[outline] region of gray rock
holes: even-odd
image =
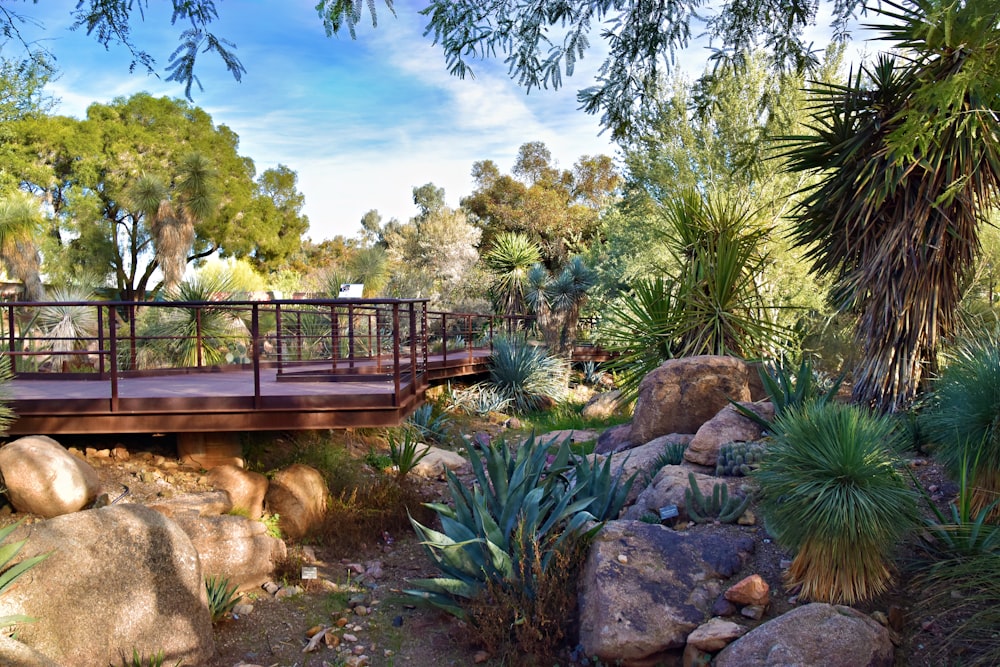
[[[640,384],[633,417],[630,439],[635,442],[647,442],[658,436],[673,433],[694,433],[728,404],[729,399],[747,402],[751,397],[748,383],[750,369],[743,360],[731,357],[705,355],[669,360],[643,378]]]
[[[95,500],[100,492],[100,482],[96,471],[85,461],[71,454],[55,440],[46,436],[27,436],[13,441],[0,448],[0,471],[7,489],[7,496],[16,510],[46,517],[53,517],[81,510]]]
[[[634,503],[645,487],[645,482],[651,477],[655,477],[657,470],[655,470],[657,461],[662,454],[666,445],[673,443],[687,444],[691,436],[686,434],[672,434],[657,438],[645,444],[618,451],[610,455],[612,460],[612,470],[617,474],[620,470],[623,479],[636,474],[636,480],[631,489],[625,506]],[[628,518],[641,518],[635,515]]]
[[[605,662],[630,664],[649,659],[665,651],[683,647],[690,632],[703,622],[710,607],[721,591],[721,582],[737,572],[753,548],[753,540],[746,536],[692,531],[679,533],[662,526],[636,521],[611,521],[596,536],[582,573],[579,592],[580,640],[586,654],[598,657]]]
[[[726,647],[716,658],[715,667],[743,667],[750,665],[765,667],[813,667],[820,664],[826,667],[890,667],[893,663],[894,651],[888,630],[866,615],[850,607],[820,603],[812,603],[796,609],[763,624]]]
[[[580,413],[584,419],[608,419],[621,409],[621,392],[618,390],[598,393],[592,396],[586,403]]]
[[[173,518],[181,515],[204,516],[217,516],[231,511],[233,506],[230,496],[224,491],[209,492],[184,494],[158,500],[149,507],[160,512],[169,518]]]
[[[0,663],[6,667],[60,667],[59,665],[38,651],[0,632]]]
[[[17,560],[43,553],[51,554],[0,597],[0,616],[25,613],[38,621],[18,627],[19,640],[60,664],[78,667],[103,667],[120,663],[122,653],[163,651],[166,663],[207,664],[214,653],[212,628],[199,558],[190,540],[177,524],[155,511],[139,505],[118,505],[66,515],[17,529],[13,539],[28,538]]]
[[[632,447],[635,443],[630,439],[632,427],[632,423],[628,423],[611,427],[600,434],[594,449],[594,454],[608,454],[623,450]]]

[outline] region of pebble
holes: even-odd
[[[622,564],[626,564],[628,563],[628,559],[627,555],[623,554],[619,554],[617,557],[618,562]]]
[[[484,663],[490,659],[490,655],[487,651],[480,650],[475,653],[473,658],[474,664],[479,664]]]
[[[344,641],[354,643],[358,641],[358,637],[352,634],[346,633],[342,637]]]
[[[268,594],[272,595],[276,594],[281,587],[277,583],[271,582],[265,582],[262,587]]]
[[[345,626],[349,623],[348,619],[344,617],[340,617],[335,621],[335,625],[340,628],[342,628]]]
[[[741,615],[754,620],[759,620],[763,617],[765,610],[764,606],[756,605],[746,605],[740,611]]]
[[[355,655],[346,657],[344,661],[345,667],[367,667],[370,663],[370,658],[366,655]]]
[[[290,586],[281,588],[274,594],[275,598],[280,599],[284,599],[292,597],[301,594],[303,591],[303,589],[297,586]]]
[[[359,605],[354,608],[354,612],[359,616],[366,616],[370,613],[367,607],[363,605]]]
[[[236,605],[233,609],[233,613],[239,615],[247,615],[252,613],[254,609],[254,605],[247,603],[241,603]]]

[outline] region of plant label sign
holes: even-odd
[[[313,566],[303,566],[301,573],[301,580],[314,580],[318,578],[318,572],[317,567]]]

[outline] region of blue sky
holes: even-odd
[[[411,188],[430,182],[444,188],[451,207],[472,191],[471,167],[476,160],[491,159],[508,172],[520,145],[528,141],[544,141],[561,167],[570,167],[581,155],[615,152],[594,117],[577,110],[576,89],[589,83],[585,75],[601,64],[595,53],[586,59],[581,72],[558,91],[533,91],[529,96],[508,79],[503,63],[485,63],[476,69],[476,78],[462,80],[448,74],[442,52],[422,35],[425,22],[414,2],[396,2],[396,19],[382,5],[377,29],[366,18],[355,41],[346,34],[328,39],[311,1],[275,2],[242,0],[217,3],[220,16],[214,32],[237,43],[237,53],[247,70],[242,82],[235,82],[217,58],[204,54],[197,70],[205,91],[193,89],[194,103],[209,112],[216,124],[227,125],[240,136],[240,153],[253,159],[259,172],[281,163],[296,171],[310,221],[309,237],[317,241],[337,235],[356,236],[363,213],[375,207],[385,218],[407,219],[416,214]],[[61,102],[54,112],[82,118],[89,104],[141,92],[182,98],[184,88],[139,71],[129,75],[130,54],[119,46],[107,51],[82,31],[70,32],[69,3],[43,3],[23,8],[42,21],[46,30],[28,32],[43,38],[42,44],[56,57],[61,76],[49,89]],[[144,24],[137,24],[134,37],[163,66],[176,46],[177,31],[155,1]]]
[[[394,216],[404,221],[416,214],[411,188],[430,182],[444,188],[449,206],[472,191],[471,167],[476,160],[493,159],[503,171],[509,171],[520,144],[543,140],[560,166],[569,168],[581,155],[616,154],[607,134],[602,135],[596,118],[578,110],[576,89],[589,85],[601,59],[599,51],[589,52],[560,91],[537,90],[527,94],[508,78],[504,64],[490,61],[475,67],[476,78],[459,79],[448,74],[441,50],[422,34],[426,20],[417,13],[422,4],[406,0],[395,3],[397,15],[394,19],[380,2],[379,27],[372,29],[367,15],[355,41],[346,34],[327,39],[312,0],[233,0],[217,3],[220,16],[213,31],[237,44],[237,53],[247,70],[241,84],[234,81],[218,59],[206,53],[197,70],[205,91],[194,90],[194,103],[209,112],[216,124],[225,124],[240,136],[240,153],[253,159],[259,172],[282,163],[297,172],[313,240],[358,234],[362,215],[374,207],[387,220]],[[184,88],[141,71],[129,74],[130,55],[122,46],[106,50],[82,31],[69,31],[71,3],[42,3],[22,8],[44,24],[44,31],[25,27],[26,35],[37,36],[56,59],[62,75],[49,89],[60,102],[55,112],[82,118],[89,104],[141,92],[182,98]],[[144,23],[134,23],[134,37],[163,67],[174,49],[180,27],[170,27],[167,3],[153,1]],[[697,74],[709,53],[699,46],[680,58],[681,67]]]

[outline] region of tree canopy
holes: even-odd
[[[805,43],[805,29],[815,23],[825,3],[832,9],[831,25],[835,39],[847,37],[849,24],[865,0],[729,0],[714,14],[706,13],[704,0],[542,0],[532,3],[484,0],[433,0],[421,11],[428,19],[425,32],[443,50],[450,72],[461,77],[473,74],[473,62],[501,57],[511,77],[526,89],[559,88],[598,39],[607,53],[593,84],[580,90],[577,97],[585,111],[601,115],[601,122],[617,138],[627,137],[645,103],[655,98],[665,77],[675,68],[677,53],[703,33],[711,38],[714,62],[740,64],[755,49],[765,49],[775,70],[803,71],[816,63],[811,44]],[[172,0],[171,25],[177,29],[179,45],[169,57],[165,69],[167,80],[181,83],[189,100],[193,86],[202,87],[194,70],[199,53],[214,53],[238,82],[246,72],[236,53],[236,45],[211,30],[220,16],[215,0]],[[81,0],[71,12],[74,29],[83,29],[105,47],[122,46],[132,54],[132,66],[156,73],[157,60],[132,39],[132,24],[145,19],[149,0]],[[346,30],[353,38],[366,13],[375,26],[379,11],[374,0],[320,0],[315,7],[329,37]],[[0,31],[7,41],[18,40],[31,52],[38,47],[25,41],[18,28],[31,18],[29,12],[6,5],[0,16]],[[394,15],[393,0],[385,0],[385,10]]]

